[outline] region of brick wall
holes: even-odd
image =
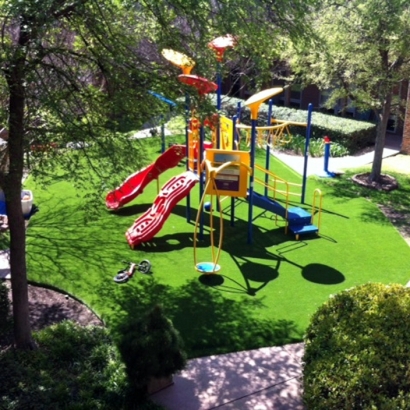
[[[406,111],[403,130],[403,138],[401,148],[401,153],[405,154],[410,155],[410,87],[408,87],[407,98],[406,107]]]

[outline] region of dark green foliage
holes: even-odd
[[[170,320],[165,317],[161,307],[156,306],[144,316],[130,320],[129,318],[120,326],[118,340],[118,347],[126,367],[126,371],[131,386],[135,395],[142,397],[146,395],[148,382],[153,377],[158,378],[171,376],[176,372],[183,369],[186,363],[186,354],[183,348],[182,339]]]
[[[274,148],[280,150],[290,150],[299,155],[304,155],[305,147],[305,136],[297,135],[292,135],[292,137],[285,143]],[[314,138],[310,140],[309,147],[309,155],[312,157],[319,157],[324,156],[325,147],[324,140],[318,138]],[[348,155],[348,150],[342,145],[336,142],[332,142],[330,149],[330,153],[332,157],[340,157]]]
[[[127,389],[126,375],[117,351],[111,341],[106,330],[100,327],[88,327],[84,328],[67,321],[42,330],[34,335],[39,347],[37,351],[15,351],[11,349],[0,354],[0,382],[2,393],[0,399],[0,408],[5,410],[30,409],[34,410],[55,409],[99,409],[126,408],[123,398]]]
[[[376,134],[376,125],[369,122],[343,118],[332,115],[317,112],[313,112],[312,117],[312,121],[311,138],[323,139],[325,136],[329,136],[332,142],[338,143],[342,145],[352,152],[356,150],[367,146],[374,142]],[[277,119],[306,123],[308,111],[278,106],[273,106],[273,116]],[[242,107],[242,114],[241,118],[243,123],[250,123],[250,110],[244,105],[244,101],[236,98],[226,98],[223,108],[228,115],[235,115],[237,110],[237,103],[241,101]],[[262,104],[259,110],[258,124],[262,125],[267,123],[268,113],[268,104]],[[306,127],[291,126],[290,128],[292,135],[306,135]]]
[[[2,283],[0,283],[0,339],[8,333],[11,325],[10,308],[10,303],[8,295],[8,288]]]
[[[304,400],[308,408],[317,410],[346,409],[408,409],[410,401],[410,383],[408,365],[410,361],[410,289],[397,284],[389,286],[375,283],[369,283],[342,292],[329,299],[314,315],[305,337],[306,347],[304,358]]]

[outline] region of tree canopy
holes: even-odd
[[[314,41],[306,48],[290,51],[292,69],[303,82],[316,85],[323,90],[331,91],[327,105],[332,106],[339,99],[345,99],[351,105],[362,111],[371,110],[375,113],[378,123],[375,154],[371,176],[374,181],[380,177],[386,129],[391,110],[397,109],[401,101],[398,101],[395,93],[398,89],[401,81],[410,78],[410,4],[403,0],[355,0],[347,2],[340,0],[325,0],[318,3],[313,12],[308,15],[308,20],[312,24]]]
[[[215,78],[216,67],[214,55],[206,46],[214,37],[231,33],[239,38],[238,46],[230,58],[230,64],[238,67],[238,72],[256,86],[271,78],[272,60],[279,57],[284,37],[288,36],[294,40],[304,38],[306,27],[301,28],[299,22],[309,2],[285,0],[241,1],[221,0],[217,2],[177,0],[131,2],[127,0],[49,0],[39,3],[33,0],[0,0],[1,35],[0,40],[0,124],[8,129],[8,166],[0,170],[0,186],[5,192],[10,231],[10,257],[15,339],[18,348],[33,348],[28,313],[27,282],[25,252],[25,228],[21,207],[21,192],[23,172],[28,159],[33,160],[30,150],[31,143],[47,144],[52,142],[63,148],[69,142],[79,143],[84,147],[91,145],[93,150],[84,150],[81,156],[76,153],[38,155],[29,167],[33,177],[58,175],[79,184],[85,177],[81,161],[87,160],[100,180],[96,187],[97,191],[104,184],[118,184],[116,169],[118,162],[125,163],[131,158],[135,170],[140,152],[132,146],[126,134],[118,132],[127,121],[136,129],[164,107],[148,91],[159,92],[172,100],[184,95],[184,88],[176,79],[177,71],[162,59],[160,52],[163,48],[173,48],[195,59],[197,73],[208,78]],[[111,153],[110,161],[100,161],[99,149]]]

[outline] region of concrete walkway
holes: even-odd
[[[304,350],[303,343],[279,347],[263,348],[254,350],[194,359],[189,361],[187,368],[182,372],[174,377],[174,385],[152,395],[150,399],[170,410],[205,410],[218,409],[229,410],[299,410],[303,409],[301,380],[302,372],[301,360]]]
[[[327,171],[332,172],[336,172],[343,171],[347,169],[361,167],[372,163],[374,156],[374,152],[373,150],[359,156],[346,156],[338,158],[329,158]],[[295,171],[300,175],[304,175],[304,170],[305,162],[304,157],[285,154],[278,151],[273,151],[272,155],[280,160]],[[313,158],[309,157],[307,160],[306,176],[311,176],[315,175],[320,176],[326,176],[324,159],[323,157],[317,158]],[[383,151],[383,158],[387,158],[399,154],[399,149],[395,148],[389,148],[385,147]]]

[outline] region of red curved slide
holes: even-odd
[[[130,246],[133,247],[143,242],[149,241],[159,232],[175,205],[188,194],[198,181],[198,176],[190,171],[186,172],[170,179],[162,188],[152,206],[134,222],[133,226],[128,229],[125,235]]]
[[[163,172],[178,165],[178,164],[186,155],[186,147],[183,145],[173,145],[156,159],[154,163],[143,169],[138,171],[127,178],[121,185],[106,195],[106,205],[108,209],[116,210],[132,200],[144,191],[143,190],[148,183],[157,178]]]

